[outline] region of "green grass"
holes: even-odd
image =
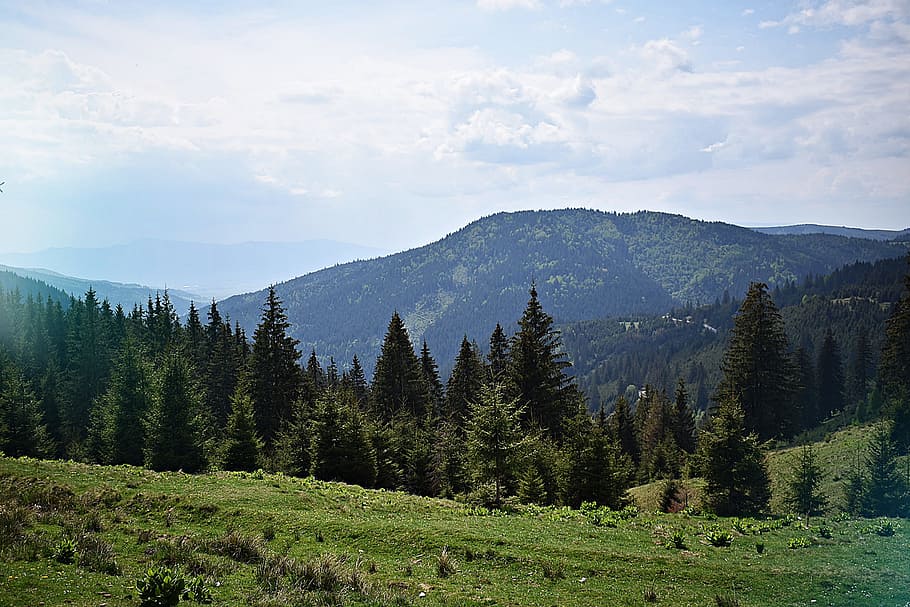
[[[813,448],[824,475],[820,490],[827,499],[830,512],[843,509],[844,502],[843,484],[850,470],[855,466],[862,466],[865,450],[870,442],[874,425],[850,426],[827,434],[823,440],[813,443]],[[768,461],[772,482],[772,512],[786,512],[785,500],[787,479],[797,464],[800,446],[773,451],[769,456]],[[898,469],[904,474],[910,473],[910,456],[898,457]]]
[[[471,508],[455,502],[267,474],[216,473],[196,476],[173,473],[158,474],[144,469],[0,458],[0,535],[0,605],[139,605],[135,583],[153,565],[175,566],[206,579],[216,605],[571,605],[584,606],[653,604],[709,606],[717,595],[735,596],[741,605],[845,605],[905,606],[910,597],[910,522],[898,520],[894,536],[882,536],[867,520],[813,519],[812,530],[782,519],[768,522],[645,513],[604,516],[604,512],[530,508],[508,514]],[[74,563],[60,563],[51,556],[64,537],[92,548],[100,565],[78,553]],[[712,547],[704,532],[716,528],[732,531],[730,547]],[[823,538],[815,526],[824,523],[831,538]],[[673,537],[683,536],[685,548],[675,547]],[[112,558],[117,569],[104,569]],[[607,517],[616,527],[600,524]]]

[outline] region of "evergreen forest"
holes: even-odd
[[[812,275],[774,288],[757,281],[736,297],[726,293],[711,305],[672,308],[666,314],[556,326],[532,281],[519,319],[501,318],[489,336],[463,334],[445,377],[426,340],[415,344],[401,315],[392,313],[370,378],[360,358],[323,364],[315,350],[302,351],[276,288],[268,290],[252,335],[223,314],[215,300],[203,310],[192,305],[182,321],[166,292],[128,310],[99,299],[92,289],[76,299],[35,281],[8,279],[0,295],[0,450],[8,456],[62,458],[101,464],[129,464],[161,471],[263,470],[429,496],[455,498],[496,508],[508,503],[623,508],[629,487],[660,480],[665,483],[664,508],[681,508],[674,479],[705,478],[705,504],[720,515],[755,515],[769,512],[770,481],[764,454],[769,444],[786,444],[822,429],[882,419],[884,429],[844,487],[844,508],[865,515],[907,515],[907,483],[894,466],[910,444],[910,279],[905,259],[848,265],[829,275]],[[818,510],[817,467],[810,452],[805,455],[803,485],[794,481],[794,505],[808,511]]]

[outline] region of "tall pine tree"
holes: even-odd
[[[252,352],[249,363],[248,379],[255,412],[258,431],[266,447],[270,447],[283,423],[291,418],[293,404],[300,394],[302,382],[302,371],[298,364],[301,354],[297,349],[298,341],[287,334],[290,325],[274,286],[271,286],[254,334]]]
[[[559,332],[553,328],[553,318],[543,310],[538,297],[536,287],[532,284],[529,294],[530,298],[519,322],[519,329],[512,340],[507,373],[511,397],[517,399],[523,408],[526,422],[533,426],[541,426],[551,437],[560,440],[564,422],[573,415],[579,401],[577,389],[564,371],[570,366],[563,351]]]
[[[767,291],[767,284],[752,283],[735,319],[728,346],[722,362],[723,377],[717,389],[715,400],[721,403],[734,400],[739,402],[744,413],[744,422],[747,430],[756,432],[760,439],[764,440],[778,436],[790,436],[796,431],[798,420],[794,396],[796,391],[795,372],[781,316]]]

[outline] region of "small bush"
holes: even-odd
[[[227,557],[235,561],[242,563],[253,563],[260,562],[263,557],[265,549],[261,540],[257,537],[243,534],[236,531],[230,531],[221,537],[208,543],[208,550],[215,554]]]
[[[757,554],[761,554],[763,553],[765,548],[765,544],[762,542],[757,542],[755,546]]]
[[[274,539],[276,535],[276,531],[275,527],[272,523],[268,523],[263,526],[262,531],[262,536],[265,542],[270,542]]]
[[[723,595],[715,595],[715,601],[716,607],[740,607],[740,604],[738,600],[735,596]]]
[[[544,578],[551,580],[565,579],[564,563],[557,561],[542,561],[542,569]]]
[[[868,525],[865,529],[866,532],[870,532],[883,537],[889,537],[894,535],[899,526],[894,522],[887,520],[882,520]]]
[[[819,536],[825,539],[832,539],[832,530],[828,527],[823,525],[818,527],[817,531]]]
[[[447,547],[444,546],[440,554],[437,558],[437,573],[439,577],[444,578],[448,577],[456,572],[456,565],[454,559],[452,559]]]
[[[670,541],[673,547],[677,549],[684,549],[687,547],[686,544],[685,534],[681,530],[677,530],[672,533],[670,537]]]
[[[178,604],[185,590],[186,581],[177,568],[171,569],[163,567],[147,570],[146,576],[136,582],[136,588],[138,592],[141,607],[172,607]]]
[[[212,603],[212,597],[203,577],[195,577],[187,580],[178,568],[159,567],[147,570],[146,576],[136,582],[136,587],[139,594],[140,607],[172,607],[178,604],[180,600],[189,601],[204,604]]]
[[[32,514],[30,509],[14,504],[0,504],[0,546],[9,546],[22,538],[26,529],[32,525]]]
[[[712,546],[719,547],[727,547],[731,545],[733,541],[733,537],[732,533],[719,527],[716,526],[705,530],[705,538]]]
[[[79,567],[92,571],[112,575],[120,575],[121,570],[115,559],[115,553],[112,545],[103,539],[94,535],[83,534],[77,539],[78,559]]]
[[[649,588],[644,591],[643,597],[644,601],[650,603],[654,603],[658,601],[658,596],[654,588],[653,583]]]
[[[68,537],[64,537],[58,542],[54,548],[51,556],[56,561],[63,564],[71,564],[75,562],[77,551],[77,546],[75,540]]]
[[[809,538],[803,537],[792,537],[788,542],[788,549],[797,549],[810,547],[812,546],[812,542]]]

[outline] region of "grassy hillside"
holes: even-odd
[[[863,465],[863,454],[870,442],[874,425],[850,426],[835,432],[828,433],[818,442],[812,444],[824,476],[820,491],[826,496],[830,509],[834,510],[842,508],[844,504],[843,483],[847,475],[854,467]],[[800,446],[771,452],[768,461],[772,476],[772,509],[779,512],[785,511],[784,500],[786,480],[796,464]],[[898,470],[905,474],[910,482],[910,456],[898,457]]]
[[[159,474],[140,469],[0,458],[0,558],[0,605],[138,605],[135,581],[153,564],[175,565],[205,578],[216,605],[645,605],[652,590],[658,604],[712,606],[716,595],[736,596],[740,605],[850,605],[903,606],[910,598],[910,524],[900,522],[893,537],[878,535],[871,521],[834,519],[823,521],[830,534],[785,520],[758,522],[695,516],[529,508],[506,515],[444,501],[276,475],[225,473],[191,476],[178,473]],[[710,546],[705,533],[715,527],[733,534],[731,547]],[[66,564],[67,548],[72,545],[75,562]],[[683,547],[673,547],[674,533]]]

